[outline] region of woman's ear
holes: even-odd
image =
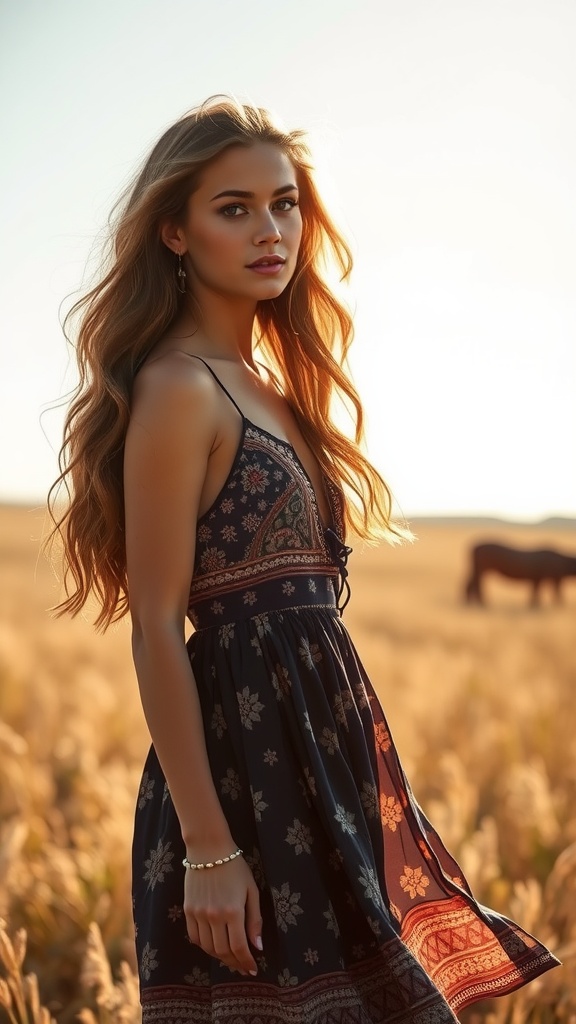
[[[165,222],[161,227],[160,235],[163,242],[172,252],[183,255],[187,251],[182,229],[173,222]]]

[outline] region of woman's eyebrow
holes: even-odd
[[[222,197],[245,198],[254,198],[255,193],[248,191],[235,189],[233,190],[227,190],[220,193],[213,197],[210,201],[214,201]],[[297,186],[293,184],[287,184],[275,190],[272,194],[273,198],[288,192],[297,190]]]

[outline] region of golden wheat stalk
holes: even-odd
[[[112,1020],[116,1024],[138,1024],[140,1017],[139,988],[137,978],[125,962],[120,963],[118,984],[114,982],[101,933],[97,924],[93,921],[89,927],[85,954],[81,972],[81,982],[84,987],[90,989],[94,992],[99,1014],[98,1020],[89,1009],[81,1011],[81,1024],[106,1024]]]
[[[7,975],[5,979],[0,979],[0,1004],[7,1012],[11,1024],[55,1024],[48,1010],[41,1005],[37,980],[34,974],[23,975],[22,969],[26,953],[27,935],[26,930],[22,928],[18,929],[13,939],[9,938],[6,922],[0,918],[0,960]]]

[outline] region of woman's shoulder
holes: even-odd
[[[150,439],[155,438],[159,443],[187,447],[191,442],[210,451],[221,430],[221,407],[217,388],[208,371],[201,361],[184,352],[172,350],[162,351],[148,359],[138,372],[134,381],[130,410],[129,434],[143,430]]]
[[[216,392],[213,379],[203,362],[198,358],[181,350],[170,348],[150,355],[137,373],[134,382],[133,395],[134,401],[145,401],[153,399],[169,401],[178,400],[191,401],[207,408],[215,404]]]

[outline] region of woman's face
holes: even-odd
[[[187,254],[184,261],[190,289],[201,302],[204,289],[228,298],[249,299],[255,302],[279,296],[292,277],[295,269],[302,231],[295,169],[287,155],[270,143],[256,143],[248,147],[232,146],[204,170],[199,186],[188,201],[185,220],[179,231],[180,244]]]

